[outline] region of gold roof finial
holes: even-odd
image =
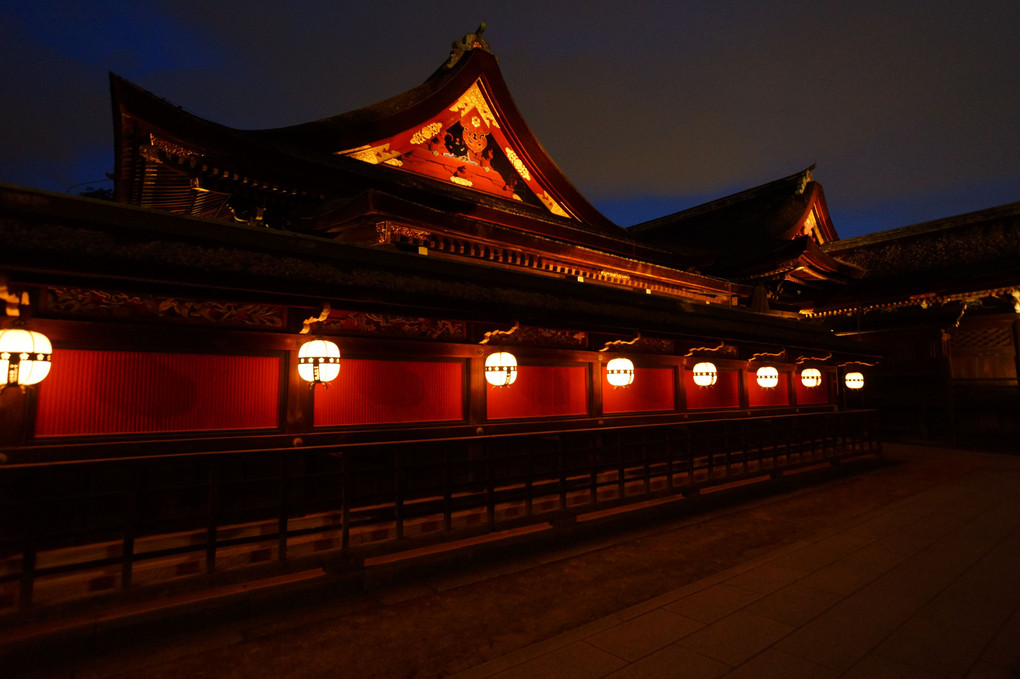
[[[481,49],[491,53],[488,43],[482,36],[487,26],[483,20],[474,32],[466,34],[462,40],[456,40],[452,42],[449,60],[445,65],[447,69],[452,68],[461,58],[466,53],[474,49]]]

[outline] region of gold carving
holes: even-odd
[[[454,175],[450,176],[450,181],[457,184],[462,186],[469,187],[473,186],[473,184],[470,180]]]
[[[476,110],[488,126],[499,129],[499,126],[485,99],[477,80],[448,110],[458,113],[462,118],[473,110]]]
[[[427,125],[417,132],[411,137],[411,144],[421,144],[429,141],[438,135],[442,128],[442,124],[438,122],[434,122]]]
[[[283,328],[285,308],[270,305],[217,302],[186,298],[131,295],[121,292],[60,287],[47,290],[47,311],[60,315],[98,317],[133,318],[156,318],[231,326],[243,326],[265,328]]]
[[[328,320],[321,328],[322,332],[329,334],[376,334],[405,337],[421,337],[438,340],[461,339],[465,337],[465,324],[461,321],[400,316],[362,312],[333,310]]]
[[[543,203],[553,214],[564,217],[569,218],[568,214],[549,196],[547,192],[543,191],[539,194],[536,194]]]
[[[395,151],[391,151],[389,143],[378,146],[360,149],[349,152],[345,152],[341,154],[365,162],[372,164],[378,164],[399,157],[400,153]]]
[[[529,327],[524,327],[518,334],[518,343],[525,344],[583,347],[587,344],[587,333],[582,331],[559,330]]]
[[[423,242],[432,236],[431,232],[422,229],[418,229],[388,221],[384,221],[376,223],[377,239],[377,244],[388,244],[395,241],[401,237],[405,237],[414,242]]]
[[[175,143],[161,138],[155,135],[150,133],[150,145],[155,148],[165,152],[170,155],[179,156],[201,156],[196,152]]]
[[[524,164],[514,151],[510,147],[505,147],[504,152],[518,174],[526,181],[531,181],[531,176]]]
[[[629,275],[603,270],[598,273],[602,276],[611,280],[615,282],[624,283],[628,282],[632,279]]]

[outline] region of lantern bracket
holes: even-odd
[[[610,341],[606,342],[603,348],[599,350],[599,353],[606,352],[611,346],[624,345],[632,345],[638,342],[642,338],[640,331],[637,331],[636,335],[633,340],[620,340]]]
[[[299,333],[300,334],[309,334],[313,325],[318,323],[321,324],[327,320],[331,309],[329,302],[324,302],[322,310],[319,316],[313,316],[308,318],[303,321],[303,326]]]
[[[30,303],[29,292],[23,292],[19,295],[17,292],[9,290],[8,285],[9,281],[6,274],[0,274],[0,300],[5,304],[5,314],[7,317],[16,318],[21,316],[22,307],[28,307]]]
[[[513,326],[508,330],[497,330],[486,332],[483,339],[478,343],[482,345],[488,344],[491,339],[498,335],[502,335],[507,336],[512,334],[520,328],[519,321],[515,320]]]
[[[785,361],[786,355],[786,350],[784,349],[780,351],[773,353],[766,352],[762,352],[756,353],[748,359],[748,363],[754,362],[760,358],[767,357],[772,357],[781,359]]]
[[[717,352],[721,352],[725,354],[736,354],[737,350],[736,347],[726,345],[725,341],[721,341],[719,345],[714,347],[692,347],[684,356],[684,358],[689,358],[694,357],[695,352],[702,353]]]
[[[795,363],[799,365],[806,362],[824,362],[832,358],[831,352],[823,357],[817,357],[801,356],[796,359]]]

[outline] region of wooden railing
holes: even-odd
[[[681,496],[880,451],[876,411],[849,411],[475,437],[211,453],[0,467],[0,610],[12,611],[155,588],[193,587],[320,566],[354,563],[419,546],[529,525],[583,519],[585,514],[671,496]]]

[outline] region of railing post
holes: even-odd
[[[348,458],[348,451],[341,450],[338,455],[340,463],[341,509],[341,548],[342,554],[346,555],[350,547],[351,497],[353,466]]]
[[[25,494],[23,525],[25,533],[21,561],[21,571],[19,601],[19,609],[24,611],[32,606],[36,563],[37,535],[38,520],[36,506],[39,502],[39,489],[36,474],[30,474],[28,478],[31,479],[23,490]]]
[[[674,485],[673,470],[674,450],[676,430],[673,427],[666,430],[665,452],[666,450],[666,486],[668,492],[672,492]]]
[[[625,499],[626,495],[626,455],[625,446],[622,440],[618,437],[615,447],[617,482],[617,492],[619,501]]]
[[[405,472],[403,465],[405,455],[402,454],[403,450],[398,444],[394,449],[394,513],[396,538],[399,540],[404,537],[403,513],[404,497],[404,480]]]
[[[137,528],[140,491],[140,474],[138,465],[132,464],[129,468],[129,481],[126,498],[126,517],[122,547],[121,587],[122,591],[128,591],[131,585],[133,570],[135,536]]]
[[[530,518],[533,514],[533,472],[534,466],[533,460],[534,450],[534,445],[526,445],[525,450],[525,516]]]
[[[452,475],[449,451],[447,447],[444,447],[442,456],[443,464],[444,487],[443,492],[443,501],[444,529],[448,531],[452,530]]]
[[[485,465],[486,481],[486,508],[487,524],[490,531],[494,529],[495,523],[495,497],[494,480],[493,457],[492,447],[489,443],[490,440],[482,440],[482,452]]]
[[[279,477],[279,500],[280,500],[277,531],[278,543],[278,561],[285,561],[287,557],[288,536],[290,471],[289,464],[290,457],[278,454],[277,458],[281,467]]]
[[[217,539],[218,517],[221,502],[222,462],[220,458],[216,457],[211,461],[208,476],[207,517],[206,554],[206,574],[213,574],[215,570]]]
[[[645,432],[641,432],[641,452],[644,476],[644,494],[648,495],[651,489],[650,466],[648,452],[647,434]]]
[[[559,440],[557,448],[558,452],[559,491],[560,498],[560,509],[564,511],[567,509],[567,498],[566,465],[563,436]]]

